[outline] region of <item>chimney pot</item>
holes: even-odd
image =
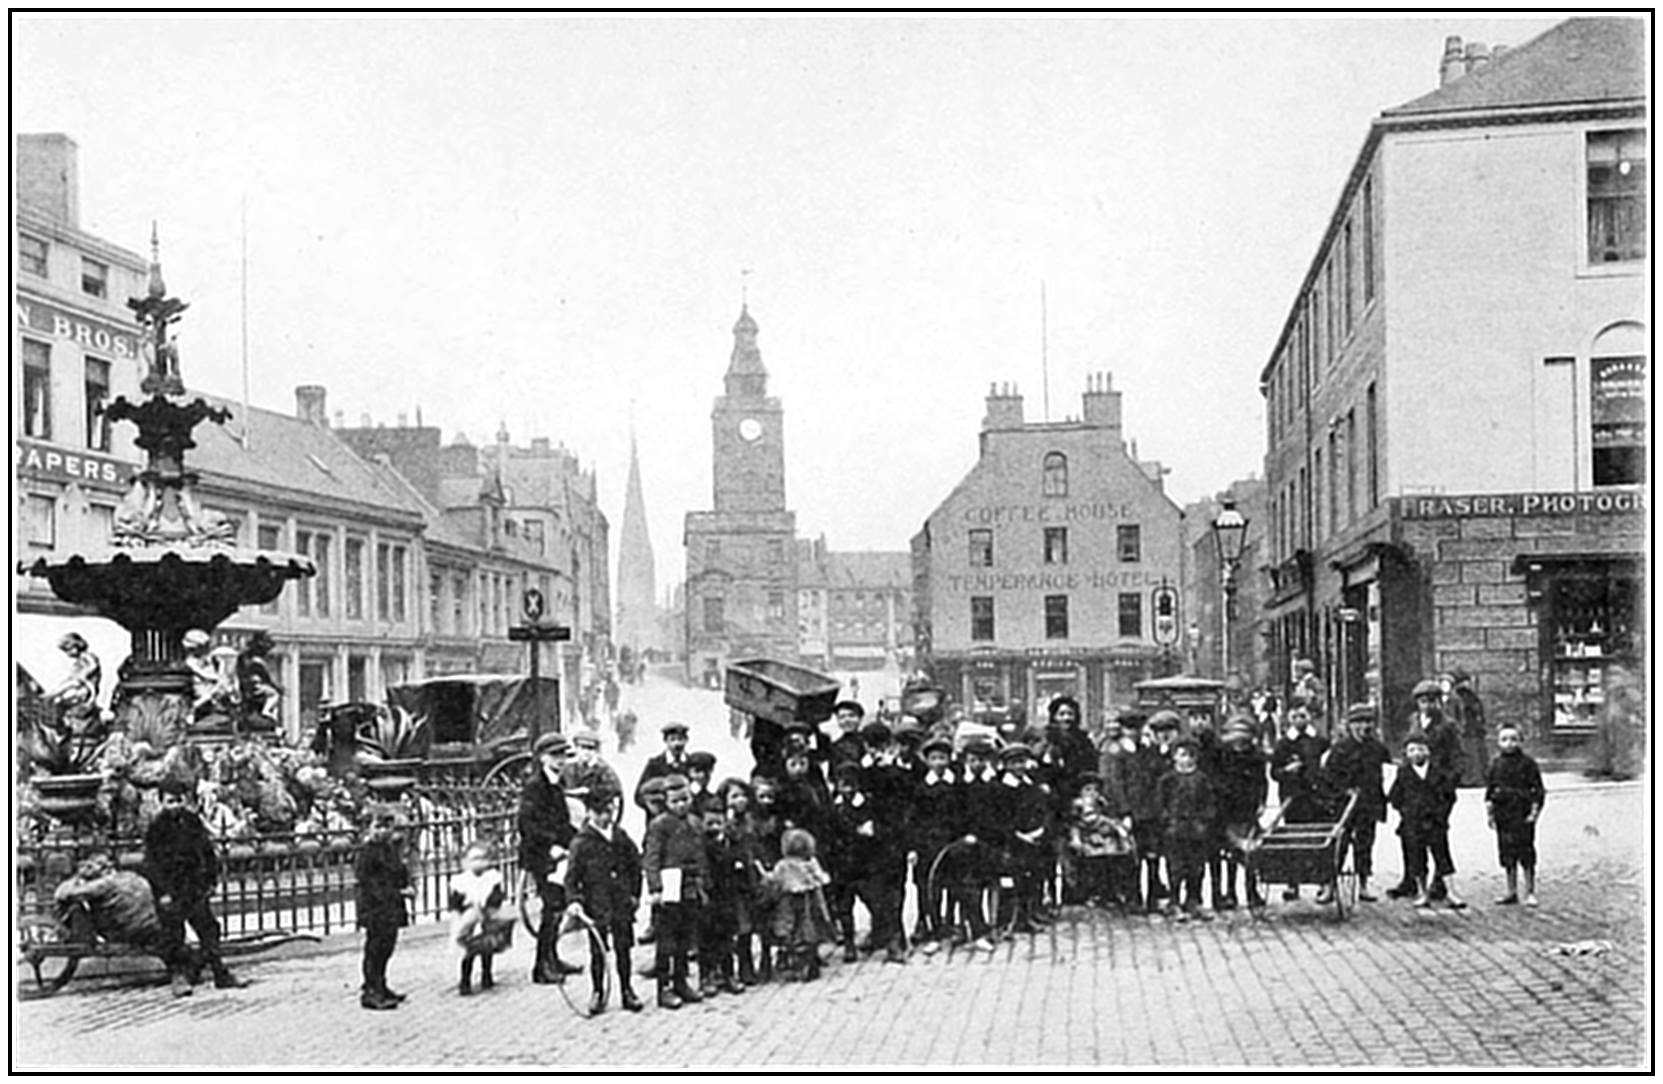
[[[1446,86],[1466,74],[1466,65],[1464,59],[1462,37],[1454,35],[1446,37],[1444,52],[1441,60],[1439,86]]]
[[[1468,74],[1480,70],[1488,65],[1490,58],[1489,51],[1486,45],[1480,42],[1470,42],[1466,44],[1465,57],[1465,66]]]
[[[301,420],[323,427],[328,425],[326,406],[326,388],[321,385],[301,385],[295,387],[296,416]]]

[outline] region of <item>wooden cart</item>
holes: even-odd
[[[1349,849],[1349,825],[1358,805],[1358,793],[1351,789],[1336,819],[1311,819],[1288,823],[1286,819],[1290,806],[1285,804],[1243,847],[1248,866],[1257,876],[1263,891],[1274,885],[1315,885],[1329,890],[1338,918],[1343,919],[1356,904],[1359,883]]]

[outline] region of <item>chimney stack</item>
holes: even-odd
[[[1500,61],[1509,48],[1508,44],[1496,43],[1491,48],[1491,62],[1494,63]]]
[[[1487,46],[1479,42],[1468,42],[1465,49],[1465,65],[1467,74],[1471,74],[1480,70],[1488,65],[1490,61],[1490,55]]]
[[[326,408],[326,388],[321,385],[301,385],[295,387],[296,415],[299,419],[321,427],[327,428],[329,424]]]
[[[18,135],[16,175],[18,205],[38,211],[65,225],[78,229],[78,152],[76,143],[63,132]]]
[[[992,384],[986,400],[986,412],[982,425],[982,430],[1021,428],[1024,422],[1023,400],[1015,384]]]
[[[1461,36],[1451,35],[1446,38],[1443,56],[1441,60],[1439,86],[1444,87],[1465,75],[1467,70],[1463,53],[1463,42]]]
[[[1117,440],[1121,424],[1121,393],[1112,390],[1112,374],[1107,371],[1088,375],[1087,388],[1082,400],[1083,405],[1082,422],[1089,427],[1111,430]]]

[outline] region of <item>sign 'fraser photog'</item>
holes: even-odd
[[[1408,519],[1594,514],[1633,514],[1647,511],[1643,491],[1623,489],[1582,492],[1517,493],[1500,494],[1411,496],[1399,498],[1402,517]]]

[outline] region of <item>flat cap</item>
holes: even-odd
[[[541,735],[536,742],[533,750],[536,755],[542,755],[547,753],[564,754],[568,752],[570,744],[567,738],[559,732],[552,732]]]
[[[687,724],[677,721],[665,722],[661,727],[661,734],[667,734],[679,732],[684,734],[688,732],[688,728]]]

